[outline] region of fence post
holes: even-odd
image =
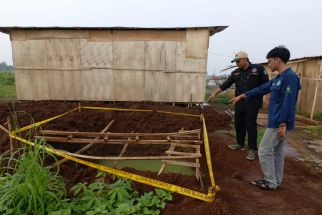
[[[321,80],[316,80],[317,83],[316,84],[315,92],[313,102],[310,116],[310,120],[313,120],[313,117],[316,103],[316,99],[319,86],[319,81]],[[321,79],[322,67],[322,61],[319,62],[320,66],[319,77],[318,79]]]

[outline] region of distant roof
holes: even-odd
[[[295,63],[309,60],[322,59],[322,56],[311,56],[309,57],[295,58],[288,61],[288,63]],[[267,63],[268,62],[264,62],[262,63],[258,63],[261,64],[266,65]]]
[[[302,61],[311,60],[318,59],[322,59],[322,56],[310,56],[312,57],[307,57],[297,58],[289,60],[289,62],[293,62],[294,63],[296,61]]]
[[[211,36],[216,33],[221,31],[228,27],[229,26],[213,26],[193,27],[60,27],[56,26],[46,27],[26,27],[28,26],[23,27],[13,26],[1,27],[0,25],[0,32],[6,33],[10,33],[10,31],[15,30],[40,30],[38,29],[45,30],[176,30],[197,29],[209,29],[210,31],[210,36]]]
[[[225,80],[226,78],[227,77],[219,76],[215,76],[215,75],[210,78],[213,80]]]

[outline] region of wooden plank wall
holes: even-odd
[[[298,109],[304,112],[311,113],[315,92],[316,85],[318,81],[314,79],[318,79],[319,78],[320,68],[320,64],[321,60],[317,59],[308,59],[308,60],[295,63],[289,63],[290,67],[300,75],[302,88],[300,92],[298,103]],[[317,94],[316,102],[315,107],[315,112],[322,112],[322,81],[319,81],[320,82]]]
[[[105,30],[100,31],[96,30],[27,30],[11,31],[11,37],[16,81],[17,99],[22,100],[74,100],[129,101],[190,102],[200,102],[204,101],[209,30],[191,30],[183,31],[174,30],[170,31],[146,30],[142,31],[126,30],[111,31]]]

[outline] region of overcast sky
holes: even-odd
[[[291,50],[291,58],[322,55],[322,0],[271,0],[267,1],[255,0],[149,0],[29,0],[1,0],[0,26],[67,26],[100,27],[120,26],[125,27],[169,27],[228,26],[228,28],[210,38],[208,61],[208,74],[212,74],[230,65],[230,60],[236,51],[241,50],[247,51],[252,62],[264,62],[266,53],[275,46],[283,44]],[[0,62],[5,61],[12,65],[11,45],[8,35],[0,33]]]

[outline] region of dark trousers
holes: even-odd
[[[257,121],[258,110],[242,110],[244,111],[239,110],[235,110],[234,120],[235,122],[235,127],[237,144],[244,146],[245,144],[246,131],[247,131],[248,141],[248,148],[250,149],[257,150],[257,124],[256,119]]]

